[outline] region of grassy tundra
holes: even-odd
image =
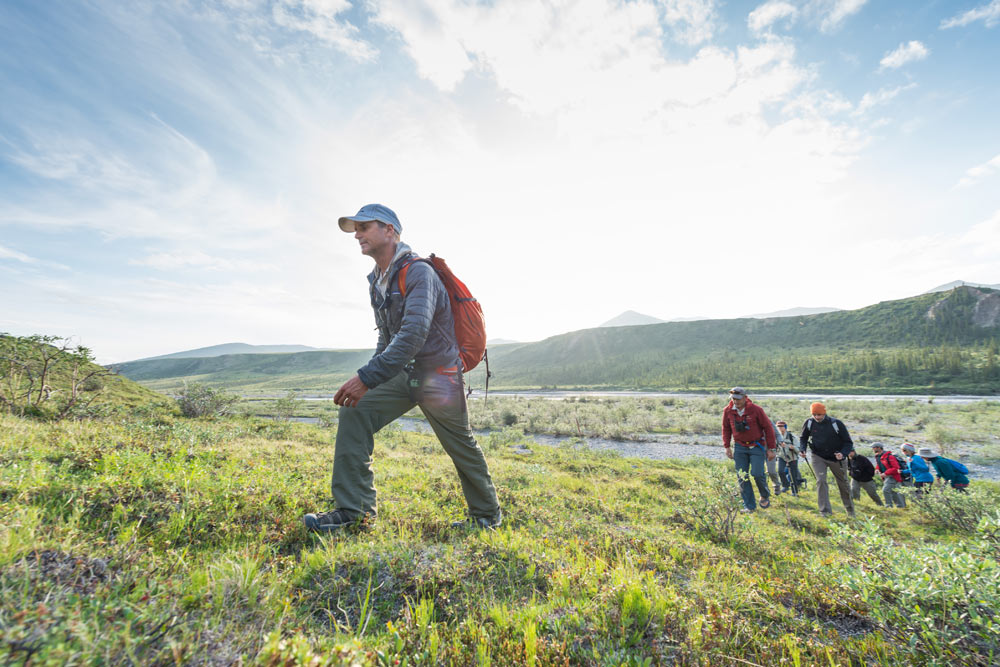
[[[729,467],[699,459],[683,463],[629,459],[572,448],[539,446],[510,429],[482,439],[507,517],[500,531],[470,533],[450,530],[449,521],[462,515],[461,494],[453,467],[432,436],[389,429],[377,436],[376,479],[382,504],[379,519],[368,531],[322,539],[305,533],[299,516],[326,503],[334,432],[311,425],[241,418],[210,420],[135,415],[117,420],[42,422],[0,415],[0,662],[7,664],[512,665],[701,665],[996,664],[1000,637],[993,615],[1000,604],[1000,520],[997,485],[977,482],[969,496],[942,493],[903,512],[860,503],[858,521],[820,519],[811,498],[778,497],[770,510],[740,515]]]
[[[727,400],[722,396],[653,398],[584,396],[559,399],[528,398],[491,395],[487,401],[476,399],[470,401],[470,420],[474,429],[497,431],[511,426],[526,433],[625,440],[643,439],[652,435],[695,444],[721,445],[721,414]],[[1000,461],[1000,402],[986,400],[961,404],[919,402],[914,399],[901,398],[889,400],[855,400],[833,399],[826,402],[830,414],[843,420],[860,448],[876,440],[894,448],[906,441],[916,444],[932,446],[950,456],[960,456],[975,463],[994,464]],[[311,416],[335,421],[337,408],[329,401],[305,401],[287,397],[275,400],[254,400],[243,403],[243,411],[260,415]],[[796,438],[809,414],[808,400],[755,397],[751,399],[759,403],[773,420],[785,419]],[[421,417],[419,410],[414,410],[409,416]]]

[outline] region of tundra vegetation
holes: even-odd
[[[908,512],[861,505],[858,520],[819,518],[811,495],[777,497],[771,509],[746,516],[736,511],[735,481],[728,466],[702,459],[683,462],[629,459],[576,447],[542,447],[511,427],[481,439],[508,517],[499,531],[467,532],[449,528],[463,510],[454,467],[431,435],[388,429],[377,436],[376,480],[382,501],[379,519],[368,531],[320,538],[306,533],[299,516],[326,505],[334,432],[315,425],[242,417],[187,419],[174,412],[136,412],[102,419],[41,421],[9,415],[0,417],[0,658],[6,664],[190,664],[333,665],[558,664],[619,665],[680,664],[995,664],[1000,642],[993,612],[999,605],[997,485],[977,480],[968,496],[941,491],[933,512],[912,501]]]
[[[327,504],[335,428],[237,415],[189,418],[154,395],[122,385],[120,403],[68,418],[47,412],[0,415],[0,664],[513,665],[698,665],[997,664],[1000,630],[993,617],[1000,603],[1000,486],[976,479],[968,495],[942,489],[902,511],[860,504],[858,520],[819,518],[812,494],[778,496],[769,510],[740,514],[731,467],[710,460],[654,461],[626,458],[573,445],[550,447],[534,442],[514,423],[481,438],[507,518],[497,531],[469,532],[449,527],[462,513],[461,491],[452,464],[432,435],[387,428],[376,436],[376,478],[381,502],[379,519],[366,530],[323,537],[307,534],[299,517]],[[978,425],[995,435],[994,419]]]

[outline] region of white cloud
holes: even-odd
[[[771,0],[755,8],[748,16],[747,23],[749,28],[755,32],[761,32],[768,29],[777,22],[783,19],[789,19],[794,20],[798,13],[797,7],[783,0]]]
[[[862,9],[868,0],[814,0],[814,4],[818,6],[823,16],[820,25],[821,30],[825,32],[832,32],[839,28],[845,20]]]
[[[16,261],[27,264],[33,264],[39,262],[36,259],[18,251],[0,245],[0,260],[5,259],[15,260]]]
[[[349,0],[279,0],[272,7],[273,18],[278,25],[295,30],[309,33],[332,46],[356,61],[370,61],[376,57],[377,51],[371,44],[358,38],[358,28],[351,23],[338,19],[338,15],[352,8]]]
[[[196,251],[157,252],[138,259],[130,259],[128,264],[136,266],[146,266],[163,271],[177,271],[191,269],[198,269],[212,271],[273,271],[276,267],[253,260],[247,259],[231,259],[210,255],[204,252]]]
[[[916,87],[916,83],[911,83],[906,85],[892,88],[883,88],[873,93],[871,92],[865,93],[854,111],[854,115],[862,115],[874,107],[886,104],[894,99],[901,93]]]
[[[978,21],[983,21],[986,27],[991,28],[996,26],[1000,21],[1000,0],[992,0],[989,4],[980,6],[945,20],[940,25],[941,30],[956,27],[963,27]]]
[[[969,187],[977,184],[988,178],[994,174],[1000,172],[1000,155],[982,164],[969,168],[956,185],[955,188]]]
[[[657,0],[662,7],[664,20],[673,30],[677,38],[684,43],[694,46],[704,43],[711,39],[715,30],[716,13],[715,12],[716,0]]]
[[[880,69],[897,69],[908,63],[925,59],[930,53],[929,49],[922,43],[916,40],[912,40],[906,43],[902,43],[895,50],[886,53],[880,62]]]

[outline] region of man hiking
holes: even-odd
[[[378,331],[378,342],[373,358],[337,391],[333,401],[340,407],[331,486],[335,510],[303,516],[304,523],[312,531],[328,532],[375,519],[377,512],[372,463],[375,433],[417,405],[456,467],[468,508],[469,520],[455,524],[490,529],[501,524],[502,514],[484,455],[471,433],[461,366],[449,296],[434,268],[418,258],[408,245],[400,241],[401,224],[394,211],[378,203],[362,206],[357,215],[338,219],[341,230],[354,234],[362,253],[375,260],[375,267],[368,277],[370,298]],[[399,275],[405,266],[405,280]]]
[[[777,437],[779,468],[779,475],[781,482],[781,488],[783,492],[791,490],[793,495],[797,496],[799,489],[805,487],[805,481],[802,477],[798,468],[799,450],[796,444],[795,437],[787,428],[787,423],[780,419],[776,424],[778,431]]]
[[[890,508],[896,507],[906,508],[905,496],[897,490],[903,485],[902,470],[899,459],[891,451],[887,451],[881,443],[873,443],[872,448],[876,460],[876,464],[879,474],[883,481],[883,493],[886,505]]]
[[[854,516],[854,508],[846,473],[844,461],[853,448],[853,442],[845,426],[839,419],[828,417],[825,405],[820,402],[815,402],[810,405],[811,417],[805,421],[800,438],[801,455],[805,458],[807,448],[812,447],[812,454],[809,460],[816,475],[818,508],[821,514],[827,517],[832,516],[833,512],[829,497],[829,488],[827,480],[828,471],[834,475],[842,502],[849,516]]]
[[[748,399],[746,391],[741,387],[734,387],[728,392],[731,400],[724,410],[722,421],[722,437],[726,455],[733,460],[740,480],[740,489],[745,511],[752,512],[757,508],[756,498],[748,475],[753,478],[760,493],[760,507],[764,509],[770,506],[770,494],[765,473],[765,459],[774,461],[776,449],[775,431],[772,423],[761,408]],[[731,448],[730,440],[736,440]]]
[[[848,466],[851,479],[851,495],[853,500],[860,500],[860,493],[863,488],[877,506],[882,506],[883,502],[879,496],[876,484],[874,480],[875,468],[871,462],[866,456],[858,455],[854,449],[848,455]]]

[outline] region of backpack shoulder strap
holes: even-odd
[[[406,276],[410,267],[415,263],[419,261],[428,262],[428,260],[418,257],[415,255],[411,255],[409,259],[404,263],[397,273],[398,286],[400,294],[405,298],[406,291],[405,287],[406,283]]]
[[[832,427],[834,431],[837,435],[840,435],[839,420],[835,419],[836,418],[831,418],[831,421]]]

